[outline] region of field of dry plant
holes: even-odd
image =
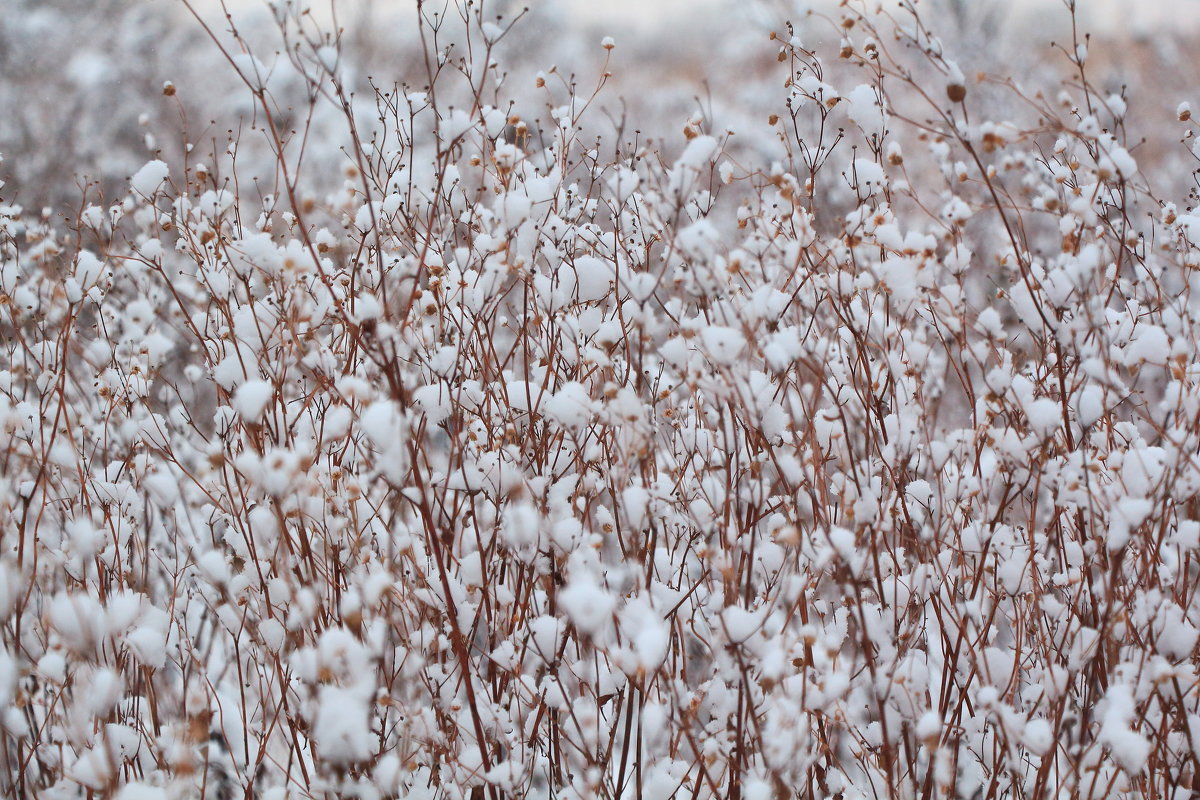
[[[1200,787],[1200,237],[1193,121],[1184,80],[1156,78],[1154,43],[1106,44],[1087,37],[1071,0],[1049,12],[1061,37],[985,63],[970,4],[855,1],[804,11],[762,2],[692,67],[669,66],[686,37],[623,50],[620,36],[557,36],[554,8],[477,0],[397,4],[395,51],[344,5],[268,0],[251,13],[176,0],[172,18],[150,3],[107,0],[110,29],[16,0],[26,38],[0,36],[0,153],[0,568],[0,796],[37,799],[844,800],[1189,799]],[[69,47],[89,40],[129,57],[109,63],[80,48],[58,78],[39,74],[37,40]]]

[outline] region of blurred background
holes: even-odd
[[[4,201],[31,207],[78,208],[83,189],[95,199],[115,194],[121,182],[156,153],[177,158],[187,140],[215,158],[252,118],[251,98],[182,0],[0,0],[0,151]],[[614,75],[599,102],[611,118],[624,114],[644,131],[676,132],[696,113],[715,126],[739,130],[778,106],[784,96],[768,34],[791,18],[806,46],[836,49],[835,3],[771,0],[533,0],[525,17],[497,52],[519,99],[538,102],[527,90],[534,74],[554,66],[592,86],[608,54],[598,44],[608,34],[618,41],[608,68]],[[1079,0],[1079,30],[1091,33],[1090,75],[1104,91],[1128,94],[1131,135],[1148,139],[1138,160],[1145,168],[1154,152],[1179,146],[1172,120],[1177,103],[1196,98],[1200,68],[1195,47],[1200,29],[1200,0]],[[1062,0],[919,0],[922,15],[967,73],[998,72],[1033,86],[1054,88],[1070,77],[1068,62],[1049,43],[1071,39],[1071,17]],[[381,85],[408,84],[419,89],[421,73],[412,0],[339,0],[334,4],[314,2],[314,17],[343,28],[342,68],[360,91],[369,93],[368,76]],[[280,39],[264,0],[234,0],[227,9],[260,58],[270,65]],[[216,0],[195,0],[191,7],[220,35],[227,25]],[[488,7],[511,18],[524,3],[491,0]],[[175,98],[163,97],[165,80],[179,87]]]

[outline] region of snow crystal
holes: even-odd
[[[269,274],[278,274],[284,259],[269,233],[261,232],[248,235],[231,244],[228,249],[231,265],[240,276],[245,277],[250,275],[255,267]]]
[[[173,476],[163,472],[157,472],[143,477],[142,485],[152,500],[161,508],[172,508],[180,497],[179,481]]]
[[[744,643],[760,629],[762,624],[762,614],[758,612],[753,612],[737,606],[730,606],[721,611],[721,618],[726,634],[732,643]]]
[[[535,652],[542,656],[547,662],[553,661],[557,655],[564,631],[562,621],[552,616],[544,615],[530,621],[529,627],[532,637],[532,642]]]
[[[569,270],[574,279],[571,283],[574,299],[580,302],[591,302],[598,301],[607,295],[610,290],[613,277],[611,265],[593,256],[582,256],[576,258],[573,264],[564,265],[564,270]]]
[[[1098,420],[1104,413],[1104,391],[1100,386],[1090,385],[1082,388],[1075,396],[1075,410],[1079,423],[1084,426],[1089,426]]]
[[[314,727],[317,749],[323,759],[336,764],[346,764],[366,761],[373,753],[369,707],[361,689],[335,686],[323,686],[320,691],[319,704]]]
[[[140,168],[131,179],[132,188],[141,195],[148,198],[152,196],[163,182],[169,177],[169,169],[167,164],[160,160],[152,160]]]
[[[872,195],[880,191],[885,184],[886,177],[882,167],[872,160],[859,158],[854,160],[849,175],[853,180],[854,186],[862,193]]]
[[[199,557],[196,562],[198,570],[203,574],[208,581],[218,586],[228,585],[231,577],[231,571],[223,553],[217,550],[212,550]]]
[[[1026,722],[1022,736],[1022,743],[1033,753],[1040,756],[1046,754],[1054,744],[1053,731],[1048,721],[1044,719],[1034,719]]]
[[[920,286],[919,265],[915,258],[894,256],[888,258],[876,265],[875,269],[880,282],[888,291],[897,305],[901,308],[909,308],[918,295]]]
[[[1105,695],[1105,709],[1099,739],[1110,747],[1113,759],[1127,771],[1134,774],[1139,773],[1144,767],[1152,749],[1150,742],[1131,728],[1131,723],[1136,719],[1136,709],[1132,693],[1129,687],[1123,684],[1112,684]]]
[[[879,103],[877,90],[874,86],[867,84],[857,86],[844,96],[844,101],[847,107],[847,115],[852,122],[860,127],[868,137],[878,137],[883,135],[885,124],[883,110]]]
[[[380,401],[371,404],[360,416],[360,423],[363,429],[373,442],[379,447],[386,450],[398,444],[400,440],[400,413],[398,408],[392,401]]]
[[[558,601],[567,613],[575,627],[587,634],[597,635],[610,627],[615,606],[615,599],[588,575],[572,576],[566,588],[558,593]]]
[[[1005,339],[1005,330],[999,314],[993,307],[989,306],[981,310],[976,319],[976,328],[993,339]]]
[[[700,135],[695,137],[688,143],[676,164],[677,168],[684,167],[695,170],[699,170],[708,166],[715,158],[720,147],[719,141],[714,137],[707,135]]]
[[[708,354],[715,362],[725,365],[733,364],[737,359],[746,345],[745,338],[740,331],[730,328],[719,326],[710,326],[703,329],[701,339]]]
[[[1200,630],[1188,620],[1183,610],[1177,605],[1171,604],[1164,607],[1160,612],[1159,630],[1156,645],[1157,650],[1166,657],[1175,660],[1181,660],[1189,657],[1193,653],[1200,638]]]
[[[324,69],[330,73],[335,73],[340,55],[335,47],[326,45],[317,49],[315,54],[320,62]]]
[[[577,382],[568,382],[551,396],[544,399],[542,405],[542,412],[568,429],[580,429],[588,423],[592,416],[591,402],[586,387]]]
[[[515,228],[530,217],[533,205],[531,199],[525,194],[517,192],[507,192],[498,202],[498,216],[502,224],[509,228]]]
[[[66,660],[61,652],[50,652],[42,656],[37,662],[36,667],[39,674],[44,678],[60,685],[66,679]],[[7,703],[10,699],[6,693],[11,691],[11,687],[6,679],[11,676],[5,673],[5,667],[13,665],[11,660],[5,661],[6,656],[0,654],[0,699]]]
[[[221,359],[212,369],[213,380],[226,391],[230,391],[246,378],[245,367],[246,361],[235,352]]]
[[[81,250],[78,254],[75,271],[75,278],[84,291],[94,285],[104,272],[104,264],[98,257],[88,250]]]
[[[235,393],[231,401],[232,406],[247,422],[258,422],[274,397],[275,391],[273,386],[270,382],[261,380],[251,380],[241,385]]]
[[[668,655],[671,638],[671,630],[651,608],[641,608],[635,610],[637,618],[632,636],[631,647],[635,658],[637,670],[645,673],[658,669],[663,663]],[[629,617],[625,614],[623,620]]]
[[[451,414],[452,406],[448,388],[440,384],[433,384],[419,388],[413,392],[413,399],[425,414],[431,424],[438,425]]]
[[[168,654],[165,648],[167,637],[163,630],[154,627],[153,619],[144,620],[142,624],[125,635],[124,639],[137,661],[146,666],[154,669],[161,668],[165,661]]]
[[[1134,366],[1142,363],[1165,364],[1171,353],[1170,341],[1165,331],[1160,326],[1143,324],[1138,326],[1133,340],[1126,350],[1125,361],[1127,365]]]
[[[104,634],[102,619],[96,598],[61,593],[52,600],[49,607],[49,622],[62,638],[68,647],[78,653],[85,653],[91,650]]]
[[[927,740],[937,736],[940,734],[943,724],[941,716],[935,711],[931,710],[922,715],[917,723],[916,730],[917,737],[922,740]]]
[[[608,180],[608,187],[614,196],[618,205],[624,204],[627,199],[636,191],[640,184],[640,177],[637,172],[627,167],[620,167]]]
[[[259,89],[265,87],[269,74],[267,66],[255,56],[249,53],[237,53],[232,58],[233,66],[251,88]]]
[[[1126,149],[1118,147],[1114,149],[1107,154],[1121,178],[1128,180],[1132,178],[1136,175],[1138,168],[1135,160]]]
[[[168,800],[169,796],[164,789],[140,782],[133,782],[125,785],[116,795],[115,800]]]
[[[0,707],[6,706],[11,703],[19,675],[18,666],[11,656],[7,651],[0,649]],[[60,682],[65,660],[59,655],[57,661],[52,669]],[[45,656],[38,664],[40,670],[42,664],[49,656]]]
[[[1031,429],[1040,436],[1044,437],[1050,435],[1062,422],[1062,410],[1060,404],[1048,398],[1039,398],[1024,404],[1024,409]]]

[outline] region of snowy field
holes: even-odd
[[[45,800],[384,800],[846,800],[1192,798],[1200,785],[1200,228],[1193,102],[1200,99],[1192,5],[1024,2],[569,2],[304,2],[296,0],[8,0],[0,3],[0,777],[0,797]]]

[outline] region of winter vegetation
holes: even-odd
[[[586,28],[559,35],[554,8],[478,0],[395,4],[374,32],[348,4],[274,0],[251,8],[103,0],[113,24],[91,29],[71,3],[17,3],[0,48],[6,78],[0,96],[0,472],[0,796],[45,799],[812,800],[1192,798],[1200,776],[1200,232],[1187,84],[1165,87],[1086,36],[1072,0],[1049,10],[1058,39],[1021,42],[1026,62],[981,51],[971,3],[856,0],[804,8],[757,2],[699,51],[700,75]],[[91,37],[112,59],[80,49],[46,78],[44,61]]]

